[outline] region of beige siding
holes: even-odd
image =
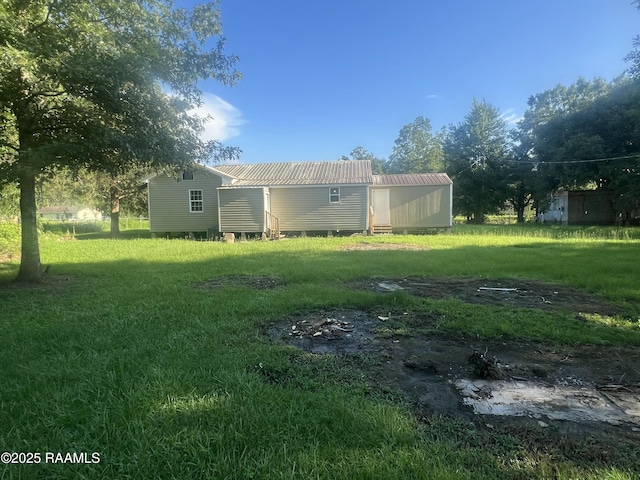
[[[219,189],[220,215],[220,230],[223,232],[261,232],[265,231],[265,191],[263,188],[236,188],[224,189]]]
[[[149,180],[148,189],[150,228],[150,232],[204,232],[210,229],[217,229],[218,223],[217,187],[221,185],[221,177],[203,171],[199,171],[194,174],[194,180],[181,180],[164,175],[158,176]],[[191,213],[189,206],[189,190],[199,190],[203,190],[203,211]]]
[[[429,185],[421,186],[393,186],[383,187],[390,190],[390,220],[392,228],[397,231],[403,229],[412,230],[424,228],[442,228],[451,226],[451,185],[434,186]]]
[[[271,188],[271,212],[280,218],[280,231],[348,230],[359,231],[366,229],[368,207],[367,186],[340,186],[340,203],[330,203],[330,186],[312,187]]]

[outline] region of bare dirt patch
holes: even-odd
[[[236,275],[217,277],[195,284],[196,288],[207,290],[213,290],[230,287],[243,287],[260,290],[274,289],[284,284],[282,280],[275,276],[269,276]]]
[[[445,415],[469,421],[480,427],[510,429],[522,424],[525,437],[530,428],[540,429],[560,439],[567,435],[579,441],[587,434],[600,438],[598,445],[626,441],[640,443],[640,349],[586,345],[553,345],[548,343],[510,339],[485,340],[436,330],[442,318],[435,313],[379,309],[313,311],[286,318],[267,328],[266,333],[275,341],[288,343],[314,355],[343,359],[364,375],[374,390],[399,393],[415,407],[417,417],[427,420],[431,415]],[[624,314],[623,309],[584,291],[557,284],[551,284],[529,280],[493,280],[473,278],[450,278],[409,277],[368,279],[347,283],[348,288],[381,292],[403,291],[424,298],[442,299],[453,298],[466,303],[515,308],[559,309],[565,312],[606,315]],[[239,286],[254,288],[274,288],[282,283],[277,277],[233,276],[213,279],[196,285],[206,289]],[[282,372],[268,370],[268,380],[275,383],[287,383],[287,369]],[[406,332],[409,325],[419,325],[425,329]]]
[[[489,341],[446,334],[430,335],[381,335],[388,323],[389,312],[379,311],[339,310],[312,312],[288,318],[268,328],[266,333],[276,341],[285,342],[317,355],[331,355],[339,357],[359,356],[374,359],[364,373],[378,388],[400,392],[414,405],[419,416],[444,415],[459,417],[487,426],[523,421],[542,428],[554,426],[558,433],[582,435],[586,432],[605,435],[609,438],[621,436],[640,443],[640,350],[631,348],[612,348],[593,346],[549,346],[538,342],[516,341]],[[474,355],[484,358],[494,369],[495,374],[485,374],[472,359]],[[411,312],[392,312],[392,315],[411,316]]]
[[[523,308],[552,309],[564,309],[580,313],[593,313],[612,316],[622,312],[620,308],[583,291],[558,284],[551,284],[528,280],[513,280],[505,281],[470,278],[450,278],[408,277],[401,278],[370,279],[347,283],[350,288],[380,292],[406,291],[411,294],[425,298],[442,299],[454,298],[466,303],[494,306],[507,306]]]
[[[341,248],[342,251],[388,251],[392,250],[409,251],[429,250],[429,246],[423,245],[400,243],[372,243],[360,242],[346,245]]]

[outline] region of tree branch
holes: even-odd
[[[24,98],[27,102],[37,97],[58,97],[66,94],[68,92],[54,92],[40,91],[36,91],[25,96]]]
[[[53,6],[55,3],[55,1],[52,1],[47,7],[47,12],[44,20],[28,29],[27,28],[27,33],[33,33],[48,23],[52,10]]]

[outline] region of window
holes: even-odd
[[[330,190],[330,194],[329,199],[330,203],[340,203],[340,188],[338,187],[331,187]]]
[[[193,177],[193,172],[183,172],[182,175],[182,180],[193,180],[194,176]]]
[[[192,213],[199,213],[203,212],[203,190],[189,190],[189,211]]]

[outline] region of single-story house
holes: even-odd
[[[581,190],[571,191],[561,190],[551,194],[549,207],[539,215],[539,220],[544,223],[555,223],[565,225],[614,225],[619,218],[614,205],[614,194],[610,192],[605,192],[598,190]]]
[[[332,161],[225,165],[212,167],[200,165],[176,178],[168,175],[153,175],[147,178],[150,228],[153,233],[178,232],[206,232],[209,237],[222,233],[260,233],[273,236],[282,232],[366,232],[417,231],[438,228],[450,228],[452,223],[452,182],[446,174],[372,175],[370,161]]]

